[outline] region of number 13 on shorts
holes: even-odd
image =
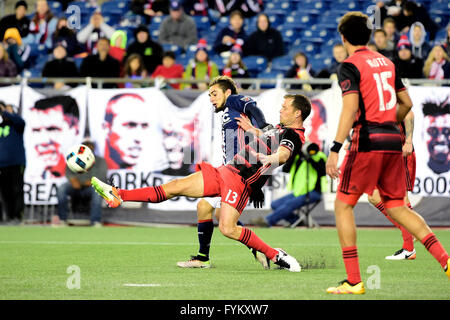
[[[233,191],[231,190],[233,189],[229,189],[229,190],[225,199],[225,203],[226,202],[230,204],[235,204],[237,200],[238,196],[238,193]]]

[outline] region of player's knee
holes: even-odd
[[[230,225],[232,224],[220,223],[219,221],[219,229],[223,235],[229,238],[234,239],[234,233],[236,226]]]
[[[197,215],[199,220],[203,220],[212,219],[212,213],[214,209],[206,200],[201,199],[197,204]]]
[[[380,202],[378,201],[377,201],[376,197],[368,195],[368,200],[372,205],[376,205]]]

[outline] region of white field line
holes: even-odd
[[[126,283],[124,284],[123,285],[123,286],[128,287],[159,287],[162,285],[160,284],[154,283],[140,284]]]

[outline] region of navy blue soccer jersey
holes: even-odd
[[[235,155],[250,142],[250,136],[245,134],[244,130],[240,127],[235,119],[243,114],[247,115],[250,119],[253,125],[258,128],[264,128],[267,124],[264,115],[258,107],[253,99],[247,96],[239,95],[230,95],[226,101],[222,117],[222,139],[223,163],[225,164],[232,160]]]

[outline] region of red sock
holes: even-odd
[[[147,202],[158,203],[167,200],[165,192],[161,185],[156,187],[148,187],[135,189],[131,190],[127,190],[119,189],[119,194],[123,201],[128,201]]]
[[[267,258],[272,259],[278,254],[278,251],[272,248],[261,240],[254,232],[244,227],[242,227],[241,236],[240,234],[239,240],[240,242],[249,247],[265,254]]]
[[[359,263],[357,251],[357,247],[355,246],[351,246],[353,247],[348,247],[342,248],[342,253],[347,275],[347,280],[350,284],[354,285],[360,282],[361,282]]]
[[[390,221],[401,231],[403,240],[403,244],[402,248],[408,251],[412,251],[414,250],[413,237],[404,227],[399,224],[388,215],[385,209],[383,202],[379,202],[376,206],[376,208],[386,216],[389,221]],[[408,206],[411,210],[412,208],[411,206],[408,202]]]
[[[441,265],[444,269],[446,267],[449,256],[445,249],[444,249],[442,245],[432,232],[430,233],[421,240],[422,243],[425,247],[431,254]]]

